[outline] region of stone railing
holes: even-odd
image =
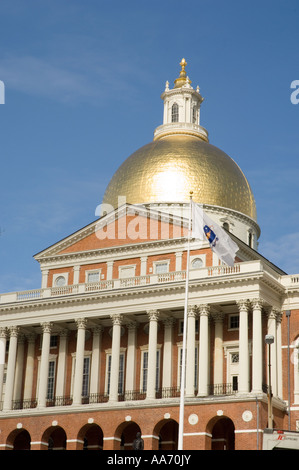
[[[0,305],[10,303],[17,302],[32,301],[40,299],[78,294],[106,291],[117,289],[133,288],[142,286],[162,284],[183,281],[186,279],[186,271],[175,271],[161,274],[150,274],[142,276],[121,279],[103,280],[93,283],[86,283],[57,287],[53,287],[23,291],[0,294]],[[190,281],[198,279],[201,280],[223,276],[227,277],[254,273],[262,271],[263,267],[261,261],[246,262],[238,263],[231,267],[223,265],[190,270]],[[283,281],[284,286],[287,282],[299,284],[299,275],[297,276],[282,276],[289,279]]]

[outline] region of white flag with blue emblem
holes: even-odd
[[[226,231],[211,219],[203,210],[200,206],[192,201],[191,203],[192,211],[192,237],[195,238],[208,241],[213,252],[225,263],[230,266],[234,266],[235,253],[240,249],[237,244],[230,238]]]

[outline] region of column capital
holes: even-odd
[[[30,333],[25,335],[28,343],[34,343],[36,339],[36,334],[34,333]]]
[[[7,332],[8,334],[7,329],[6,327],[1,327],[0,330],[0,338],[4,338],[6,339],[7,337]]]
[[[93,326],[92,331],[94,335],[98,335],[102,333],[104,329],[102,325],[98,325],[94,327]]]
[[[224,313],[222,312],[213,312],[211,315],[212,318],[215,323],[219,323],[223,322],[224,318]]]
[[[257,299],[251,299],[250,302],[252,309],[257,310],[261,310],[264,304],[263,300],[259,298],[255,298]]]
[[[69,336],[69,330],[67,329],[61,329],[58,334],[59,334],[59,336],[64,338]]]
[[[110,315],[110,317],[112,320],[113,326],[116,325],[117,325],[121,326],[123,319],[123,315],[121,314],[112,314],[114,315]]]
[[[52,330],[53,326],[53,323],[49,322],[45,322],[41,323],[41,325],[43,333],[48,333],[50,334]]]
[[[148,316],[150,321],[157,321],[159,320],[159,316],[160,314],[159,310],[151,310],[147,311],[147,313]]]
[[[131,321],[126,325],[128,330],[135,330],[138,326],[138,322],[134,321]]]
[[[176,320],[176,319],[172,317],[169,317],[163,320],[163,322],[164,326],[167,327],[171,327],[175,324]]]
[[[210,314],[210,305],[206,304],[203,304],[198,306],[199,314],[201,316],[209,316]]]
[[[10,338],[11,337],[17,337],[19,333],[20,329],[18,326],[12,326],[8,328]]]
[[[239,312],[245,311],[248,312],[249,306],[249,301],[246,299],[242,299],[235,302],[237,303],[239,310]]]
[[[193,305],[189,305],[188,307],[187,316],[190,317],[196,317],[198,312],[197,307],[198,306]]]
[[[77,327],[77,329],[85,329],[87,324],[87,319],[85,318],[79,318],[75,319],[75,320]]]

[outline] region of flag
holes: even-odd
[[[229,266],[233,266],[234,264],[235,255],[239,248],[237,244],[233,241],[226,231],[211,219],[203,210],[200,206],[192,201],[191,203],[192,207],[192,237],[202,240],[208,240],[212,250],[219,258]]]

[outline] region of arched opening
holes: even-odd
[[[45,442],[48,446],[48,450],[66,450],[66,434],[64,430],[64,429],[59,426],[52,426],[45,431],[42,437],[42,442]]]
[[[222,418],[217,419],[214,424],[212,428],[212,433],[211,431],[212,436],[211,449],[214,450],[235,450],[235,428],[233,422],[230,418],[224,417],[220,417]]]
[[[103,431],[99,425],[92,423],[94,424],[87,424],[79,431],[78,436],[78,446],[77,450],[103,450]]]
[[[177,103],[175,103],[172,105],[171,112],[171,121],[174,122],[179,122],[179,108]]]
[[[8,437],[7,442],[7,446],[12,449],[15,450],[30,450],[31,444],[31,439],[30,435],[28,431],[24,429],[17,430],[13,431]]]
[[[159,450],[177,450],[178,446],[178,423],[174,420],[170,419],[166,419],[156,424],[154,431],[154,435],[159,436]]]
[[[137,432],[141,433],[141,430],[138,424],[134,422],[125,422],[127,423],[122,423],[117,429],[115,435],[116,438],[120,439],[120,445],[119,449],[122,450],[133,450],[133,441],[135,440]]]

